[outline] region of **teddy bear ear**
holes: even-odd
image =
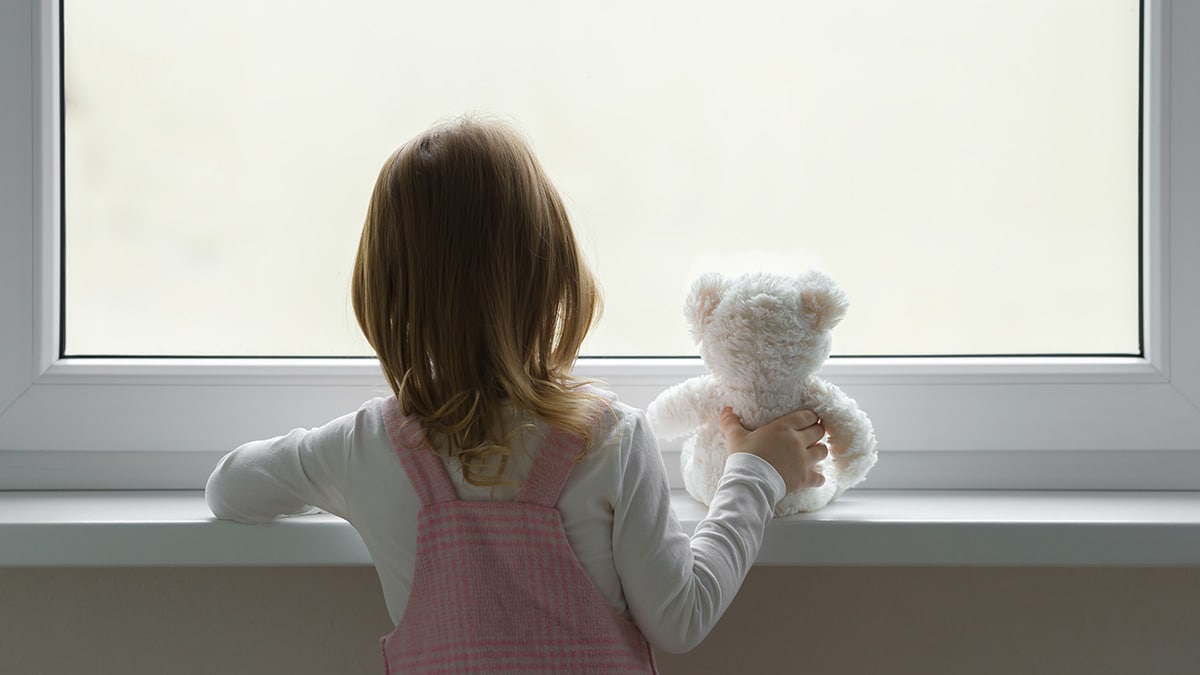
[[[685,314],[689,324],[689,330],[694,342],[698,343],[702,341],[704,331],[713,313],[719,304],[728,282],[720,273],[707,273],[702,275],[694,281],[688,296],[685,307]]]
[[[800,275],[802,312],[814,330],[823,331],[830,330],[843,320],[850,305],[845,294],[830,277],[820,272],[810,271]]]

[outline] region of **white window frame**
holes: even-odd
[[[1200,293],[1200,93],[1194,85],[1200,66],[1200,4],[1147,0],[1144,27],[1148,50],[1144,58],[1142,264],[1144,358],[915,358],[833,359],[823,373],[857,399],[875,420],[882,458],[863,488],[952,489],[1089,489],[1200,490],[1200,302],[1188,293]],[[0,489],[134,489],[199,488],[220,455],[242,442],[321,424],[387,391],[375,361],[364,359],[59,359],[60,265],[60,159],[58,2],[15,0],[0,4]],[[660,390],[704,370],[698,359],[581,359],[576,372],[605,380],[625,401],[643,408]],[[678,487],[676,444],[663,447]]]

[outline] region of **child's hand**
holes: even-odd
[[[721,413],[720,428],[725,437],[729,453],[746,452],[759,456],[772,465],[782,477],[789,492],[802,488],[817,487],[825,482],[824,476],[816,470],[816,464],[829,455],[829,447],[821,441],[825,436],[825,431],[816,414],[810,410],[802,410],[787,414],[754,431],[746,429],[731,408],[727,407]]]

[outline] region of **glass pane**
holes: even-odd
[[[823,267],[845,287],[853,307],[834,337],[836,354],[1139,353],[1138,256],[1139,4],[1133,0],[926,0],[727,2],[613,0],[601,4],[463,1],[453,3],[109,0],[103,3],[65,2],[66,353],[126,355],[367,355],[348,303],[349,272],[374,175],[390,150],[438,119],[477,109],[509,119],[528,136],[560,189],[606,292],[606,314],[585,348],[592,355],[694,355],[680,309],[691,278],[707,269]]]

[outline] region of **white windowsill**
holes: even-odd
[[[1200,492],[1022,492],[857,490],[822,511],[772,522],[756,564],[784,565],[1187,566],[1200,566]],[[249,526],[215,520],[207,509],[200,491],[152,491],[142,492],[0,492],[0,566],[211,566],[370,565],[368,554],[354,530],[341,519],[325,514],[284,519],[268,525]],[[686,530],[692,531],[705,510],[678,490],[672,502]]]

